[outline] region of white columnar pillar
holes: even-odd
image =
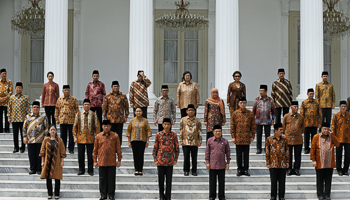
[[[220,98],[227,99],[227,90],[229,83],[233,81],[232,75],[234,71],[239,70],[239,5],[238,0],[216,0],[216,21],[215,44],[215,86],[219,91]]]
[[[82,73],[80,73],[82,70],[80,59],[81,59],[80,54],[80,48],[81,28],[80,30],[81,17],[80,13],[81,7],[81,0],[74,0],[74,20],[73,27],[74,25],[73,38],[73,74],[75,75],[73,79],[74,92],[74,96],[79,97],[80,97],[84,96],[84,92],[85,92],[83,84],[83,80]]]
[[[47,0],[45,8],[45,50],[44,54],[45,58],[44,64],[45,74],[44,72],[45,79],[43,80],[47,80],[46,76],[47,72],[52,71],[54,74],[54,81],[59,84],[61,91],[63,85],[67,84],[67,56],[68,34],[68,0]]]
[[[144,70],[145,75],[152,81],[152,85],[148,88],[148,96],[150,100],[151,105],[156,98],[154,91],[154,35],[153,33],[154,29],[153,4],[153,0],[130,0],[130,4],[129,43],[129,85],[135,80],[137,79],[137,74],[138,70]]]
[[[281,0],[282,8],[282,15],[281,24],[282,28],[281,33],[281,50],[282,48],[281,57],[281,68],[284,68],[287,72],[289,67],[288,52],[288,34],[289,18],[289,14],[290,0]]]
[[[335,98],[339,100],[347,99],[350,94],[350,90],[349,83],[350,85],[349,76],[350,71],[348,65],[349,61],[348,63],[348,37],[342,37],[340,38],[341,42],[341,98]],[[342,0],[340,2],[342,14],[348,14],[348,6],[349,0]]]
[[[324,67],[323,48],[323,5],[322,1],[318,0],[301,0],[300,3],[300,38],[301,36],[300,49],[301,62],[300,69],[300,93],[297,98],[298,102],[305,100],[307,97],[307,88],[314,88],[317,83],[321,81],[321,75]]]
[[[16,82],[21,80],[21,38],[20,34],[16,31],[13,31],[14,39],[14,77],[13,82],[16,83]],[[17,14],[21,9],[22,1],[20,0],[15,0],[14,3],[14,14]]]
[[[209,0],[208,11],[208,18],[209,22],[208,33],[208,66],[215,66],[215,14],[215,9],[216,5],[215,0]],[[215,83],[215,68],[213,67],[208,67],[208,92],[207,90],[208,96],[210,96],[210,92],[213,87],[214,87]]]

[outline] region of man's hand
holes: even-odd
[[[289,168],[289,164],[288,162],[286,167]]]
[[[154,125],[157,126],[158,122],[159,121],[154,121]]]
[[[12,123],[12,120],[10,119],[7,120],[9,121],[7,122]]]
[[[318,127],[319,130],[321,128],[321,124],[319,124]]]
[[[184,146],[184,143],[182,141],[181,144],[180,142],[181,146]]]
[[[116,166],[118,169],[121,165],[121,161],[117,161]]]
[[[128,145],[130,149],[131,147],[131,142],[128,142]]]
[[[196,146],[200,147],[201,145],[201,143],[200,143]]]
[[[271,126],[274,126],[274,120],[271,120]]]
[[[44,167],[44,162],[43,163],[42,161],[41,166]]]
[[[316,161],[312,161],[313,168],[314,167],[318,166],[317,165],[317,162]]]
[[[56,124],[59,125],[60,123],[60,121],[58,120],[56,120]]]
[[[207,122],[204,122],[204,125],[207,126]]]
[[[177,161],[174,161],[173,164],[174,167],[177,163]]]
[[[332,109],[335,109],[335,104],[333,104],[332,107]]]
[[[232,141],[235,145],[236,141],[235,138],[232,138]]]
[[[227,106],[230,107],[230,103],[227,103]]]
[[[210,164],[208,164],[210,163],[206,164],[206,169],[209,170],[210,170]]]
[[[222,123],[222,126],[226,125],[224,124],[226,123]]]
[[[23,140],[23,143],[26,144],[29,142],[27,140]]]
[[[254,138],[250,138],[250,142],[253,142],[254,140]]]
[[[130,103],[130,107],[133,108],[133,103]]]
[[[181,105],[177,104],[177,108],[180,108],[180,106]]]
[[[60,164],[60,167],[63,167],[64,165],[64,161],[62,160]]]
[[[266,167],[270,169],[272,167],[270,165],[266,165],[268,166]]]
[[[98,168],[98,163],[94,163],[94,167],[97,168]]]
[[[172,126],[176,125],[175,124],[175,121],[172,121]]]
[[[126,123],[127,122],[127,118],[126,117],[123,121],[123,123]]]
[[[199,104],[196,104],[196,110],[199,106]]]
[[[229,164],[226,164],[226,170],[229,170]]]
[[[78,143],[77,139],[75,137],[74,142],[74,143]]]
[[[158,166],[159,164],[159,162],[158,161],[153,162],[156,163],[154,164]]]
[[[149,142],[146,142],[146,143],[145,147],[148,148],[149,144]]]

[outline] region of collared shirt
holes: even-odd
[[[111,123],[124,123],[124,120],[128,118],[129,112],[129,104],[126,95],[121,92],[118,92],[116,96],[113,92],[109,92],[104,99],[103,108],[103,113],[104,119],[107,119],[111,121]]]
[[[182,118],[180,124],[180,128],[179,133],[180,143],[184,143],[184,146],[197,146],[202,143],[202,130],[201,121],[199,118],[195,117],[191,118],[187,116],[186,116]]]
[[[118,156],[118,162],[120,162],[121,161],[123,156],[122,155],[119,137],[117,136],[119,135],[114,132],[109,131],[111,132],[108,133],[102,132],[97,135],[95,139],[93,154],[93,159],[96,164],[98,162],[99,167],[100,166],[116,166],[116,153]]]
[[[39,115],[36,116],[32,114],[33,115],[27,115],[25,122],[24,120],[23,129],[23,139],[28,141],[29,144],[34,143],[41,143],[49,131],[48,129],[49,125],[48,120],[45,114]]]
[[[266,143],[266,165],[270,165],[271,168],[287,168],[287,164],[289,163],[289,150],[286,137],[281,136],[279,140],[276,136],[271,136],[267,138]]]
[[[95,140],[96,135],[98,134],[100,130],[100,126],[98,118],[96,113],[90,110],[86,112],[84,109],[83,111],[79,111],[76,115],[74,124],[73,129],[73,137],[77,140],[79,144],[93,144]]]
[[[4,82],[1,78],[0,83],[0,97],[5,97],[5,101],[4,102],[0,102],[0,106],[8,106],[8,102],[10,98],[13,93],[13,88],[12,81],[8,79],[7,78]]]
[[[162,96],[156,99],[154,106],[153,117],[154,121],[156,121],[159,123],[157,124],[162,124],[164,118],[170,118],[172,122],[175,122],[176,120],[176,108],[174,99],[168,96],[169,97],[165,98]]]
[[[315,95],[315,99],[317,99],[320,104],[320,107],[323,108],[332,108],[333,105],[335,105],[335,96],[334,85],[328,81],[324,82],[323,81],[317,84],[316,83]]]
[[[206,100],[205,104],[204,121],[205,122],[207,122],[207,126],[206,131],[208,132],[212,132],[213,130],[214,125],[218,125],[217,124],[221,125],[222,123],[226,123],[226,116],[221,113],[220,106],[219,104]],[[221,99],[222,102],[224,106],[224,103],[222,99]],[[224,107],[225,109],[225,106]]]
[[[294,114],[291,112],[290,112],[283,117],[283,128],[285,131],[285,137],[287,138],[288,144],[289,145],[298,145],[303,144],[303,140],[302,133],[304,132],[305,126],[304,121],[304,117],[300,114],[298,113]]]
[[[227,98],[227,104],[230,104],[229,108],[230,107],[234,107],[234,104],[235,100],[240,98],[246,96],[246,87],[244,83],[240,82],[238,83],[239,87],[238,87],[236,82],[231,82],[228,87]]]
[[[131,119],[127,128],[126,136],[129,137],[130,137],[131,141],[140,141],[147,142],[147,138],[152,136],[152,133],[147,119],[142,117],[140,118],[142,119],[137,119],[137,117]]]
[[[55,106],[58,98],[59,98],[59,86],[57,83],[53,82],[52,83],[48,82],[43,85],[42,92],[41,102],[42,106]]]
[[[266,97],[265,101],[262,97],[257,97],[253,105],[253,113],[255,116],[255,121],[256,125],[271,125],[271,122],[274,120],[275,116],[275,107],[273,99],[270,97],[266,96]]]
[[[147,107],[149,104],[148,94],[147,89],[151,84],[151,82],[145,75],[143,79],[141,82],[136,80],[137,81],[133,81],[130,86],[129,99],[131,105],[132,103],[134,108],[139,107]]]
[[[8,114],[7,112],[8,119],[12,121],[13,122],[25,122],[23,121],[27,118],[25,117],[31,113],[30,108],[30,103],[29,99],[27,95],[19,94],[21,95],[16,94],[14,95],[12,95],[9,101],[8,108]]]
[[[350,143],[350,116],[349,112],[345,112],[345,116],[342,115],[341,112],[339,112],[333,116],[332,123],[332,130],[333,130],[335,135],[338,139],[340,143]]]
[[[231,120],[231,135],[233,140],[235,138],[236,145],[250,145],[250,140],[255,138],[256,127],[254,117],[252,111],[246,109],[243,111],[240,109],[235,111],[232,115]]]
[[[321,109],[317,100],[313,99],[311,100],[307,99],[303,101],[301,106],[300,109],[300,114],[304,116],[304,119],[305,127],[318,127],[322,122],[322,113]]]
[[[76,112],[77,113],[79,112],[79,108],[77,99],[75,97],[71,96],[65,97],[66,96],[61,96],[57,101],[55,111],[55,118],[57,122],[59,119],[60,124],[74,124]]]
[[[292,88],[292,86],[289,80],[285,79],[282,80],[282,82],[279,78],[278,80],[274,81],[272,85],[272,89],[271,96],[273,99],[275,103],[275,107],[277,108],[286,107],[290,107],[292,99],[293,99]]]
[[[337,146],[337,148],[340,144],[338,138],[333,134],[330,135],[331,139],[331,147],[330,147],[332,150],[331,156],[330,157],[328,153],[326,156],[321,156],[321,150],[320,141],[323,136],[322,137],[322,133],[317,133],[313,138],[311,147],[310,152],[310,158],[312,161],[316,161],[316,169],[322,169],[322,162],[325,162],[325,160],[328,164],[330,161],[330,166],[331,168],[335,168],[336,166],[335,161],[334,146]],[[329,144],[328,147],[323,147],[325,148],[329,148]],[[322,142],[321,140],[321,144],[322,146]],[[323,159],[320,158],[323,157]]]
[[[182,109],[187,108],[188,104],[193,104],[194,106],[199,105],[200,101],[200,97],[198,87],[196,82],[192,82],[191,80],[188,84],[184,81],[182,82],[180,82],[178,87],[177,90],[177,105],[180,105],[180,109]]]
[[[102,107],[102,106],[104,99],[105,94],[106,96],[105,86],[103,82],[99,81],[95,82],[92,81],[88,83],[85,94],[85,99],[90,99],[91,105],[91,107]]]
[[[179,154],[179,145],[176,133],[171,131],[167,134],[163,131],[156,133],[156,136],[153,151],[153,157],[155,162],[158,162],[158,166],[173,166],[175,161],[176,162],[177,162]]]
[[[230,148],[228,140],[222,137],[218,140],[217,141],[215,137],[211,137],[210,139],[209,137],[206,147],[205,154],[205,158],[206,164],[210,164],[210,169],[216,169],[214,170],[220,169],[224,169],[226,168],[226,164],[229,164],[231,159],[230,156]],[[225,161],[225,157],[226,155],[226,159]]]

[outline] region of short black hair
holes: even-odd
[[[54,76],[54,73],[51,71],[47,73],[47,78],[49,74],[53,74],[51,75]]]
[[[182,80],[184,81],[185,80],[185,76],[186,74],[190,74],[190,78],[192,79],[192,75],[190,71],[185,71],[183,74]]]
[[[242,75],[240,71],[235,71],[232,76],[233,76],[234,78],[235,74],[239,74],[242,78]]]

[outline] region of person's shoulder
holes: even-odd
[[[306,99],[302,101],[302,105],[307,103],[308,101],[308,99]]]
[[[207,142],[208,143],[212,143],[215,139],[215,137],[210,137]],[[223,139],[225,139],[224,137]]]
[[[73,96],[69,96],[75,101],[77,101],[77,98]]]
[[[323,81],[322,81],[318,83],[317,82],[316,86],[319,86],[323,84]]]
[[[289,117],[290,117],[292,113],[290,111],[289,113],[285,114],[284,118]]]

